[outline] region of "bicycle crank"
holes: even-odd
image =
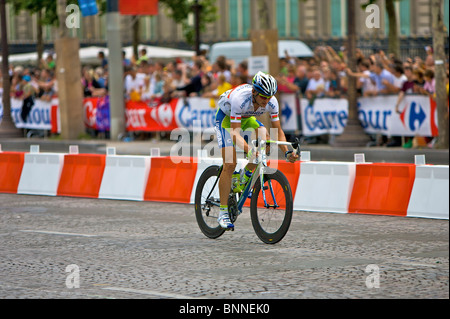
[[[230,193],[227,204],[228,204],[228,209],[231,222],[234,223],[236,220],[239,213],[237,205],[236,195],[234,193]]]

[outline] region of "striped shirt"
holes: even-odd
[[[230,122],[239,123],[244,119],[254,116],[259,116],[265,113],[270,113],[271,121],[279,121],[279,105],[275,96],[271,98],[265,107],[258,107],[255,111],[252,101],[252,85],[248,84],[244,84],[227,91],[221,95],[218,104],[219,108],[228,116],[230,117]]]

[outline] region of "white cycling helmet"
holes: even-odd
[[[270,97],[276,94],[277,90],[277,82],[274,77],[269,74],[259,71],[253,78],[252,82],[253,86],[254,89],[259,93],[265,96]]]

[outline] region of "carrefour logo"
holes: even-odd
[[[178,122],[181,127],[192,128],[195,120],[200,120],[202,128],[210,128],[214,127],[215,123],[215,111],[217,110],[211,108],[207,103],[202,108],[199,104],[198,107],[199,108],[191,106],[192,101],[187,100],[179,112],[178,118]],[[210,100],[206,100],[208,104]],[[194,102],[199,100],[197,98]]]
[[[404,126],[404,127],[408,128],[412,131],[414,131],[419,130],[421,126],[425,121],[426,117],[426,113],[425,112],[420,104],[414,101],[412,102],[411,102],[409,114],[409,118],[406,117],[406,112],[408,108],[404,108],[404,109],[400,115],[400,118]]]

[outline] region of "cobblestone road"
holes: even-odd
[[[252,228],[248,211],[244,211],[236,225],[236,231],[227,233],[217,240],[208,239],[198,229],[191,205],[148,202],[138,202],[75,198],[0,194],[0,298],[248,298],[252,299],[305,298],[449,298],[449,222],[445,220],[342,214],[295,212],[288,235],[277,245],[266,245],[259,241]]]

